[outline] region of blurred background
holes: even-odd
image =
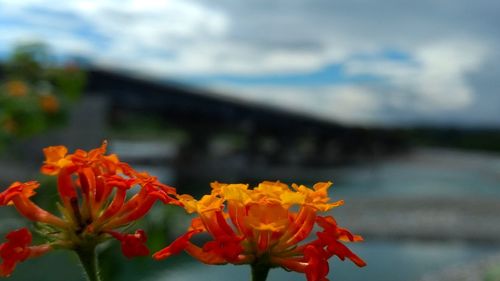
[[[369,265],[361,270],[349,263],[331,259],[330,280],[356,281],[500,280],[500,62],[499,5],[491,1],[450,1],[280,0],[270,1],[132,0],[112,1],[0,0],[0,186],[4,188],[14,181],[41,180],[46,187],[36,196],[42,206],[52,207],[55,196],[54,179],[40,177],[38,170],[43,160],[42,147],[63,144],[72,150],[95,148],[106,138],[111,151],[137,169],[148,171],[184,193],[207,194],[210,181],[255,183],[264,180],[309,184],[319,181],[333,181],[332,199],[345,199],[346,205],[332,210],[341,225],[364,236],[367,241],[351,246]],[[128,261],[120,255],[116,242],[102,247],[103,275],[110,280],[221,280],[230,276],[243,281],[249,274],[249,268],[233,266],[207,267],[184,255],[158,263],[144,257]],[[56,252],[20,265],[10,280],[85,280],[71,253]],[[149,231],[149,247],[158,250],[185,230],[187,215],[176,209],[159,206],[139,225]],[[0,236],[17,227],[29,225],[9,208],[1,208]],[[269,280],[305,280],[305,276],[276,269],[271,272]]]

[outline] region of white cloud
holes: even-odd
[[[178,72],[182,72],[184,68],[188,71],[195,69],[196,63],[183,60],[187,52],[194,50],[200,50],[209,42],[216,41],[227,32],[229,19],[221,12],[188,0],[150,1],[128,0],[119,2],[113,1],[43,1],[39,0],[19,1],[0,0],[3,14],[21,21],[25,27],[16,30],[0,27],[0,32],[10,39],[7,43],[12,44],[14,40],[23,41],[30,39],[37,39],[45,41],[59,51],[72,54],[79,54],[88,56],[97,63],[115,61],[115,65],[133,69],[145,59],[147,66],[152,59],[156,60],[155,64],[162,63],[162,68],[155,67],[159,75]],[[87,41],[89,45],[94,45],[93,49],[85,48],[66,43],[71,41],[79,42]],[[95,34],[99,39],[90,38],[81,32]],[[172,60],[165,53],[170,53],[182,59]],[[209,58],[213,52],[207,54]],[[189,63],[183,68],[185,62]]]
[[[372,91],[366,87],[353,85],[321,86],[312,87],[268,86],[258,86],[243,88],[233,88],[226,85],[218,85],[212,87],[220,95],[235,98],[248,102],[256,102],[261,104],[270,105],[287,110],[304,113],[322,119],[328,120],[333,119],[344,124],[357,124],[362,123],[368,125],[378,125],[382,124],[384,120],[379,117],[379,109],[382,103]]]
[[[402,60],[402,61],[382,59],[378,60],[356,60],[347,63],[346,68],[347,72],[352,75],[369,74],[385,78],[387,84],[392,85],[395,91],[406,93],[411,100],[412,106],[423,112],[429,111],[461,109],[471,104],[474,98],[474,91],[466,81],[467,74],[478,70],[487,56],[489,50],[485,45],[474,42],[460,42],[452,40],[433,42],[415,47],[411,61]]]
[[[351,84],[309,87],[273,86],[249,86],[245,87],[227,84],[214,84],[214,89],[229,96],[235,96],[250,101],[256,101],[305,113],[319,117],[332,119],[347,124],[381,125],[386,124],[410,124],[418,122],[419,118],[440,118],[448,112],[456,112],[470,106],[476,97],[474,90],[467,82],[467,74],[478,70],[490,51],[485,45],[472,42],[457,42],[450,39],[414,47],[412,54],[409,58],[400,60],[381,57],[369,59],[348,59],[345,63],[346,72],[350,75],[372,75],[382,79],[361,84]]]

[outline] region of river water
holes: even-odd
[[[333,170],[332,173],[335,183],[334,195],[342,197],[344,195],[352,196],[383,197],[389,196],[394,197],[458,197],[500,197],[500,155],[493,155],[485,153],[459,151],[439,149],[420,149],[408,155],[399,156],[381,161],[347,167]]]

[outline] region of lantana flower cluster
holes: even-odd
[[[287,270],[304,273],[308,281],[325,281],[329,271],[329,259],[335,255],[342,260],[349,259],[360,267],[366,264],[343,243],[363,241],[361,236],[352,234],[347,230],[338,226],[334,218],[329,214],[331,209],[342,205],[343,201],[331,202],[327,192],[332,182],[320,182],[311,187],[293,184],[291,187],[283,183],[266,181],[253,188],[243,184],[227,184],[215,182],[211,184],[211,193],[198,200],[187,194],[179,195],[174,188],[159,182],[156,178],[145,172],[138,172],[120,160],[116,154],[106,155],[107,143],[91,151],[77,150],[70,155],[65,146],[53,146],[44,149],[45,161],[41,169],[43,174],[57,177],[58,203],[59,215],[53,214],[39,206],[31,200],[40,184],[35,181],[13,183],[0,194],[0,206],[13,205],[21,215],[34,222],[45,243],[32,245],[32,234],[26,227],[6,234],[6,242],[0,244],[0,277],[10,276],[18,263],[30,258],[34,258],[56,249],[68,249],[77,252],[90,280],[99,280],[97,272],[88,258],[94,254],[97,245],[109,239],[115,239],[120,242],[123,254],[127,257],[146,256],[150,253],[146,245],[147,237],[144,230],[139,229],[132,233],[122,231],[125,227],[145,216],[156,202],[182,207],[189,213],[196,213],[187,232],[166,247],[153,254],[154,259],[161,260],[184,251],[204,263],[212,265],[230,264],[251,266],[254,280],[265,280],[270,268],[281,267]],[[210,239],[201,245],[192,242],[193,236],[207,233]]]
[[[179,199],[188,213],[197,213],[198,217],[194,218],[188,231],[169,246],[153,255],[154,259],[163,259],[184,250],[202,262],[208,264],[250,264],[256,273],[267,274],[266,270],[275,267],[282,267],[289,270],[305,273],[308,281],[325,280],[329,270],[328,259],[334,255],[343,260],[347,258],[359,266],[364,266],[365,262],[348,249],[342,242],[353,242],[362,241],[361,237],[339,227],[332,216],[321,216],[317,214],[342,205],[343,201],[330,202],[328,192],[331,182],[316,183],[312,189],[302,185],[292,185],[292,189],[284,183],[266,181],[251,190],[248,185],[212,183],[212,194],[203,196],[200,200],[195,200],[189,195],[180,195]],[[200,247],[190,242],[191,236],[206,232],[213,238]],[[301,244],[311,233],[317,224],[321,229],[313,240]]]
[[[38,230],[46,240],[46,244],[31,246],[32,238],[31,232],[25,228],[6,234],[7,242],[0,245],[0,256],[2,260],[0,267],[0,276],[9,276],[17,263],[33,257],[37,257],[55,249],[64,248],[79,252],[94,247],[108,239],[114,238],[120,241],[123,254],[128,257],[149,255],[149,249],[145,246],[146,236],[144,231],[138,230],[134,233],[121,233],[120,229],[143,217],[151,208],[155,202],[159,200],[166,204],[179,204],[175,189],[159,182],[155,177],[143,172],[137,172],[115,155],[106,155],[106,142],[100,147],[90,151],[77,150],[71,155],[64,146],[55,146],[44,149],[46,159],[41,169],[42,174],[56,176],[59,199],[57,206],[60,212],[59,217],[39,207],[32,199],[40,185],[37,181],[15,182],[0,194],[0,205],[13,205],[21,215],[36,223]],[[127,200],[127,194],[136,185],[140,190]]]

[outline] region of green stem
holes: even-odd
[[[252,277],[252,281],[265,281],[267,278],[270,268],[270,267],[260,264],[252,264],[251,267]]]
[[[98,263],[96,251],[96,247],[95,246],[92,246],[88,247],[82,247],[76,250],[76,252],[85,271],[87,275],[89,281],[101,281],[101,279],[99,273]]]

